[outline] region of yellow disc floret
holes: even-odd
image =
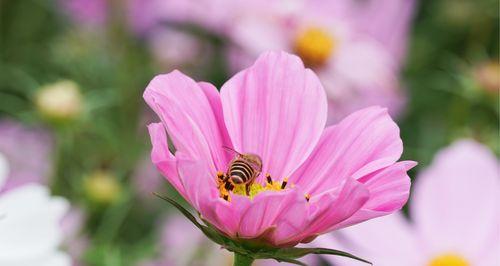
[[[335,45],[334,39],[332,37],[327,31],[321,28],[317,27],[311,27],[304,30],[296,36],[294,47],[295,52],[300,56],[306,65],[313,68],[322,66],[326,63],[333,52]]]
[[[451,254],[445,254],[438,256],[431,260],[428,264],[428,266],[468,266],[470,265],[466,259],[461,256],[454,254],[449,253]]]
[[[263,185],[257,182],[255,182],[250,185],[248,195],[246,189],[247,184],[233,184],[229,181],[224,179],[224,173],[219,171],[217,174],[217,183],[220,197],[230,202],[230,191],[234,194],[240,195],[247,196],[251,199],[261,192],[266,191],[280,191],[286,189],[288,181],[288,178],[284,178],[283,181],[273,181],[268,174],[266,177],[268,181]],[[293,184],[290,186],[293,187]]]

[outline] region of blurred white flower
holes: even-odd
[[[48,189],[42,185],[29,184],[4,192],[0,194],[0,251],[0,265],[5,266],[31,266],[35,265],[44,266],[62,266],[71,265],[71,261],[69,257],[58,249],[62,241],[63,236],[60,224],[62,218],[68,210],[69,206],[68,202],[62,198],[50,196]],[[6,178],[7,163],[3,155],[0,158],[0,188],[2,187]]]

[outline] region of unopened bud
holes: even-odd
[[[51,120],[62,121],[74,120],[76,118],[80,116],[83,108],[83,99],[79,87],[75,82],[66,80],[42,86],[37,93],[35,99],[35,104],[41,115]]]
[[[102,204],[111,204],[115,202],[120,198],[121,194],[121,187],[115,176],[111,172],[99,170],[93,173],[87,177],[84,181],[84,187],[86,194],[91,201]]]

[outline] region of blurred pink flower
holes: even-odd
[[[231,24],[234,17],[237,17],[242,5],[246,5],[245,2],[251,1],[235,0],[128,0],[128,14],[131,27],[139,34],[145,34],[161,25],[172,24],[196,25],[204,28],[216,33],[224,33]]]
[[[155,77],[146,88],[144,95],[145,100],[161,119],[163,123],[154,123],[149,126],[152,143],[152,161],[167,179],[202,216],[206,220],[229,237],[263,241],[275,246],[293,246],[301,242],[308,242],[320,234],[391,213],[401,208],[407,200],[411,182],[406,172],[416,164],[410,161],[397,162],[401,155],[403,147],[398,128],[384,109],[377,107],[368,108],[352,114],[337,125],[325,129],[327,102],[324,90],[319,80],[311,70],[305,68],[300,58],[283,52],[262,54],[251,67],[240,72],[223,85],[219,94],[213,85],[203,82],[198,83],[178,71]],[[257,154],[262,160],[262,173],[251,187],[251,198],[237,188],[232,192],[227,192],[220,184],[218,174],[227,170],[230,161],[234,155],[222,147],[230,147],[240,152]],[[169,152],[166,130],[177,151],[174,155]],[[273,181],[265,183],[267,173]]]
[[[410,217],[413,222],[409,223],[402,213],[397,213],[337,232],[340,240],[334,240],[331,235],[318,238],[318,243],[327,244],[331,247],[333,242],[343,248],[369,258],[377,265],[383,266],[398,265],[465,266],[470,265],[483,266],[500,265],[500,194],[499,163],[495,155],[484,146],[472,140],[461,140],[438,153],[434,161],[418,178],[411,201]],[[362,265],[352,261],[336,258],[331,260],[342,265]]]
[[[210,266],[214,265],[229,266],[233,265],[233,255],[228,251],[223,249],[209,240],[189,221],[182,216],[172,216],[167,219],[162,226],[162,230],[159,248],[161,253],[158,259],[147,261],[143,261],[138,265],[142,266]],[[259,266],[292,265],[287,263],[279,263],[272,260],[258,260],[252,265]],[[312,256],[308,256],[303,259],[308,265],[313,266],[318,265],[318,261]]]
[[[82,258],[85,252],[89,245],[89,240],[87,236],[82,233],[83,229],[85,225],[85,221],[86,217],[85,213],[80,208],[73,207],[66,213],[61,222],[61,227],[64,237],[63,246],[68,253],[71,257],[73,266],[83,265]]]
[[[106,23],[108,15],[108,0],[59,0],[59,4],[64,12],[77,24],[95,26],[101,26]]]
[[[142,200],[146,200],[155,198],[152,193],[161,191],[160,188],[162,184],[162,180],[161,176],[156,169],[155,166],[148,157],[143,157],[138,163],[134,172],[132,180],[134,188],[138,195]]]
[[[231,21],[232,26],[226,31],[235,46],[228,50],[228,56],[234,69],[238,69],[245,66],[263,51],[270,50],[284,50],[298,54],[308,66],[314,68],[325,86],[330,105],[328,125],[337,121],[355,110],[375,104],[388,107],[391,114],[398,114],[404,103],[404,92],[399,88],[398,77],[406,44],[407,33],[414,8],[414,0],[353,1],[349,0],[339,1],[291,1],[283,2],[253,1],[253,7],[244,6],[246,12],[239,12],[240,16]]]
[[[40,128],[35,128],[26,126],[12,120],[0,120],[0,152],[6,159],[9,166],[6,183],[0,191],[8,190],[32,182],[43,184],[48,184],[52,168],[52,162],[51,158],[53,147],[53,139],[48,132]]]
[[[195,69],[199,67],[201,68],[208,60],[211,53],[209,47],[205,44],[196,36],[190,33],[172,28],[166,27],[158,27],[157,29],[153,30],[147,38],[150,50],[154,59],[163,69],[167,69],[169,71],[173,69],[184,69],[189,66],[196,66]]]

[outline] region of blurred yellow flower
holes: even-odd
[[[98,170],[86,177],[84,181],[84,189],[87,196],[91,201],[101,204],[111,204],[115,202],[120,198],[122,191],[121,185],[116,179],[116,178],[112,173],[108,171]]]

